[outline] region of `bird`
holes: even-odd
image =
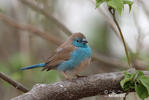
[[[84,71],[86,66],[88,66],[89,65],[91,61],[92,51],[85,36],[82,33],[78,32],[77,33],[73,33],[65,42],[61,44],[47,60],[43,63],[33,65],[21,68],[21,70],[33,69],[34,68],[42,67],[42,71],[46,70],[47,71],[53,70],[57,70],[63,74],[65,78],[69,78],[69,76],[68,74],[70,73],[75,76],[79,76],[79,74],[77,73]]]

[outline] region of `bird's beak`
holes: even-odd
[[[84,37],[82,40],[83,43],[88,43],[88,42]]]

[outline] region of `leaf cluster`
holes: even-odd
[[[101,4],[104,2],[106,2],[108,6],[113,8],[113,9],[119,13],[120,16],[121,14],[125,4],[127,4],[129,6],[129,10],[130,12],[132,7],[133,1],[129,0],[96,0],[96,7],[97,9],[100,5]]]
[[[121,80],[120,84],[121,86],[124,91],[129,91],[133,89],[134,89],[139,97],[143,100],[148,97],[149,97],[149,77],[145,76],[143,72],[142,71],[138,71],[135,73],[124,72],[124,78],[125,79]]]

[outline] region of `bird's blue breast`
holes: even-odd
[[[65,61],[58,65],[57,69],[60,70],[64,71],[71,70],[75,68],[83,61],[90,58],[92,53],[91,50],[91,49],[88,45],[86,48],[82,48],[80,47],[75,50],[72,52],[70,57],[68,61]]]

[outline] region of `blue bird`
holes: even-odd
[[[48,71],[52,69],[59,70],[57,71],[63,72],[64,76],[68,79],[67,72],[72,74],[78,76],[78,73],[84,70],[85,67],[90,63],[91,59],[92,52],[90,46],[89,48],[88,42],[85,37],[82,33],[75,33],[71,35],[63,44],[58,47],[52,56],[48,58],[48,60],[44,63],[42,63],[21,68],[21,70],[25,70],[34,68],[43,67],[42,71],[46,70]]]

